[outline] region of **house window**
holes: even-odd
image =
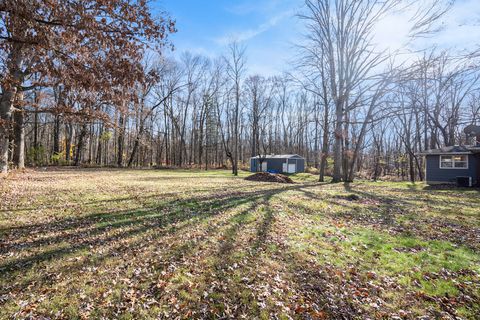
[[[443,169],[468,169],[468,156],[466,155],[450,155],[448,156],[440,156],[440,168]]]

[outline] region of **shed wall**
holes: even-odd
[[[283,163],[285,163],[286,159],[282,158],[272,158],[266,160],[268,164],[268,167],[267,167],[269,171],[274,171],[280,173],[284,172],[283,171]]]
[[[297,172],[301,173],[305,172],[305,159],[301,158],[299,159],[297,159]]]
[[[257,159],[251,158],[250,161],[250,171],[253,172],[257,172]]]
[[[283,165],[288,159],[288,163],[297,163],[296,169],[296,173],[305,171],[305,159],[298,157],[287,158],[270,158],[263,161],[267,162],[268,170],[273,171],[280,173],[284,172],[283,171]],[[260,163],[259,159],[252,158],[250,161],[250,172],[258,172],[260,167]]]

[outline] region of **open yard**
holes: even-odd
[[[0,184],[0,318],[58,318],[62,319],[113,318],[240,318],[315,319],[348,318],[451,318],[478,319],[480,313],[480,190],[427,190],[423,184],[358,182],[350,185],[316,183],[316,177],[305,174],[294,175],[295,184],[278,184],[243,181],[246,173],[235,179],[226,171],[75,169],[49,169],[14,174]]]

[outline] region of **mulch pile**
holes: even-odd
[[[274,174],[263,172],[259,172],[261,173],[256,173],[250,176],[245,178],[245,180],[252,181],[265,182],[284,183],[288,183],[293,184],[294,182],[289,177],[282,174]]]
[[[361,200],[360,196],[359,196],[355,194],[349,194],[347,195],[340,195],[334,196],[334,198],[339,199],[350,201],[357,201]]]

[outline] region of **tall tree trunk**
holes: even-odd
[[[141,126],[134,142],[133,148],[127,165],[129,167],[131,167],[135,158],[135,157],[137,154],[140,141],[142,135],[144,130],[143,127],[143,123]]]
[[[344,122],[344,126],[343,135],[344,135],[342,167],[343,171],[343,181],[346,182],[352,182],[353,180],[353,175],[356,159],[352,159],[351,161],[353,170],[349,171],[349,166],[350,158],[352,157],[350,147],[350,118],[348,114],[347,112],[347,114]],[[361,144],[357,143],[357,147]],[[350,177],[350,172],[352,175],[352,177]]]
[[[13,158],[14,166],[19,169],[23,169],[25,166],[25,118],[24,120],[25,115],[23,110],[17,110],[14,114],[14,151]],[[21,93],[17,95],[18,97],[18,101],[21,101],[23,98],[23,94]]]
[[[145,130],[145,123],[147,119],[147,116],[143,117],[143,108],[142,106],[142,111],[140,112],[139,119],[139,126],[130,157],[127,166],[131,167],[136,156],[137,156],[138,150],[140,144],[140,140],[141,140]],[[142,101],[142,105],[143,107],[143,103]],[[153,111],[153,110],[154,109],[150,110]]]
[[[319,127],[318,110],[315,110],[315,120],[314,139],[314,167],[318,169],[319,167]]]
[[[6,174],[8,170],[9,150],[9,143],[12,114],[14,110],[14,103],[16,98],[18,87],[22,85],[23,81],[23,74],[21,68],[23,61],[22,48],[20,43],[13,43],[13,49],[11,55],[8,60],[10,62],[8,66],[8,72],[12,79],[12,81],[6,86],[2,88],[2,94],[0,100],[0,174]]]
[[[34,127],[33,131],[34,135],[33,139],[34,157],[34,162],[36,166],[37,164],[39,159],[38,158],[38,146],[39,148],[38,141],[38,127],[39,119],[37,106],[35,106],[34,115]],[[35,104],[37,104],[37,95],[35,91]]]
[[[234,126],[234,148],[232,166],[232,172],[236,177],[238,174],[238,168],[239,138],[239,111],[240,95],[238,86],[237,84],[236,100],[235,105]]]
[[[85,122],[82,126],[82,128],[79,137],[77,148],[77,152],[75,156],[75,163],[74,161],[75,166],[78,166],[80,163],[82,159],[83,152],[85,141],[85,137],[87,133],[87,122]]]
[[[60,115],[56,114],[55,116],[54,123],[53,143],[53,154],[55,155],[59,153],[60,151]]]
[[[422,166],[420,160],[419,162],[419,158],[416,156],[414,156],[416,166],[417,166],[418,173],[419,175],[419,179],[420,181],[424,181],[424,174]]]
[[[325,172],[327,164],[328,157],[328,153],[329,131],[329,116],[328,105],[325,105],[324,120],[324,129],[323,134],[321,162],[320,163],[320,173],[319,180],[320,182],[324,182],[325,178]]]
[[[414,160],[414,156],[410,151],[409,156],[409,167],[410,181],[413,183],[415,183],[415,171]]]
[[[343,110],[341,102],[337,102],[336,113],[335,133],[334,154],[334,162],[333,177],[332,182],[335,183],[341,182],[342,176],[341,167],[342,169],[342,159],[343,125]]]
[[[8,156],[9,146],[10,130],[10,125],[13,107],[13,103],[16,92],[14,88],[13,90],[4,90],[0,102],[0,174],[6,174],[8,170]]]
[[[330,131],[329,117],[330,115],[330,105],[328,97],[328,91],[326,77],[324,69],[322,68],[321,76],[322,82],[322,93],[323,91],[322,97],[324,106],[323,123],[323,131],[321,156],[320,169],[319,182],[324,182],[325,178],[325,172],[328,162],[329,141]]]
[[[125,121],[123,114],[120,114],[118,127],[119,125],[118,144],[117,163],[118,167],[122,167],[123,165],[123,157],[124,141]]]
[[[88,158],[87,163],[90,164],[92,163],[94,150],[93,151],[94,143],[94,138],[93,140],[94,134],[94,124],[93,122],[89,124],[90,128],[88,138],[87,145],[88,143]]]
[[[74,128],[71,122],[68,122],[65,126],[67,135],[66,140],[66,160],[67,164],[70,164],[71,159],[72,147],[72,143],[74,131]]]
[[[98,135],[98,139],[96,159],[96,164],[101,165],[99,166],[103,165],[102,158],[102,145],[104,141],[103,136],[103,129],[104,125],[102,122],[99,127]]]

